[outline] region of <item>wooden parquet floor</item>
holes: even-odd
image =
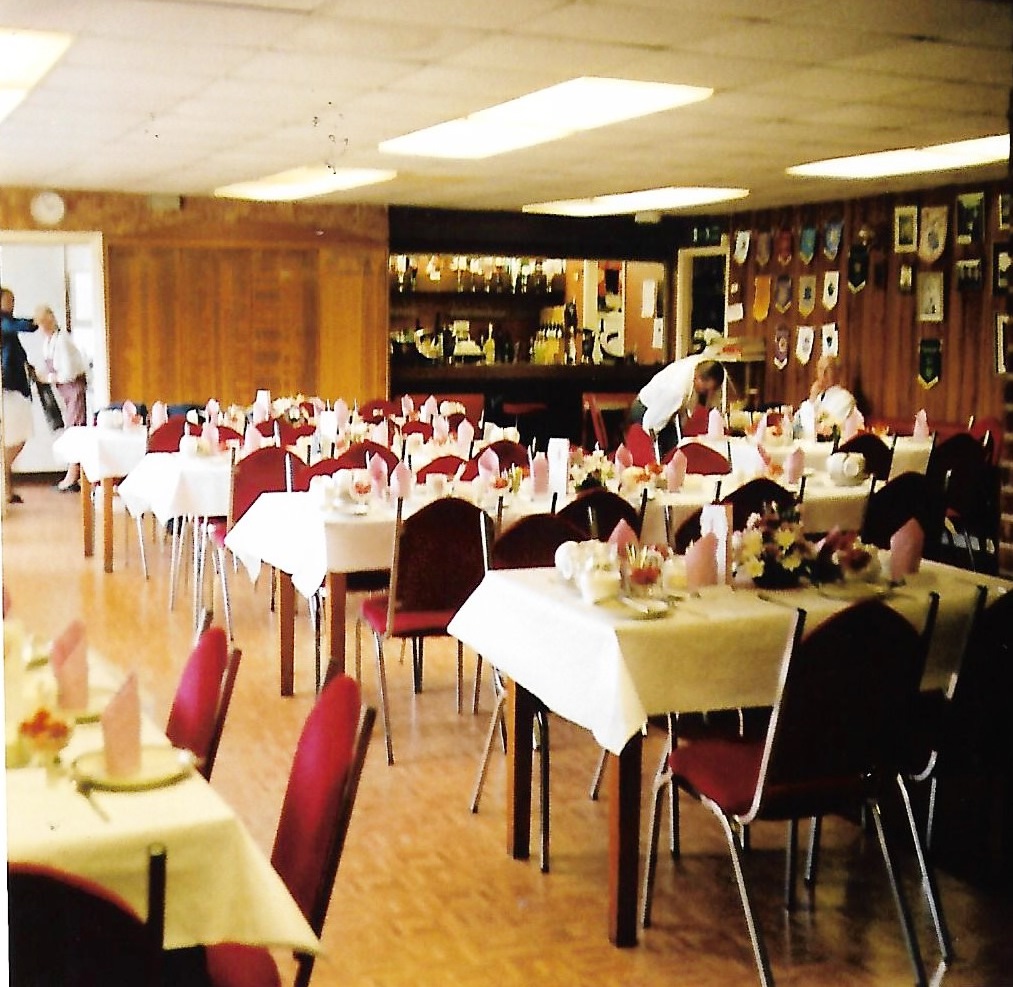
[[[606,942],[606,806],[586,796],[598,748],[585,732],[555,719],[553,728],[551,873],[540,874],[537,861],[515,862],[505,852],[504,756],[495,751],[480,812],[471,815],[468,803],[491,704],[487,682],[480,716],[454,713],[452,648],[428,648],[424,694],[412,696],[410,664],[400,666],[395,645],[388,656],[396,766],[386,766],[379,724],[367,762],[324,936],[327,955],[316,964],[314,987],[501,987],[677,984],[681,987],[723,987],[757,982],[723,838],[707,812],[683,800],[683,860],[661,859],[653,925],[636,949],[616,950]],[[24,504],[11,508],[2,525],[3,573],[18,615],[38,634],[55,632],[76,615],[86,619],[90,643],[123,669],[138,668],[150,714],[163,722],[192,636],[188,605],[167,612],[168,555],[148,535],[150,581],[142,578],[134,527],[116,520],[116,572],[103,575],[100,560],[82,558],[77,498],[22,481]],[[824,831],[824,857],[816,899],[789,916],[781,908],[782,826],[756,826],[747,863],[778,984],[865,987],[912,982],[876,843],[847,822],[829,820]],[[312,701],[312,632],[303,610],[297,628],[297,696],[279,697],[275,630],[266,577],[254,588],[243,571],[232,575],[236,638],[245,655],[212,782],[243,818],[255,839],[269,852],[295,738]],[[941,978],[949,986],[1013,985],[1013,902],[993,899],[942,872],[939,882],[960,959]],[[927,967],[934,970],[939,956],[909,860],[904,870]],[[376,702],[374,660],[367,648],[363,668],[366,699]],[[650,776],[659,755],[661,738],[652,736],[645,746],[645,775]]]

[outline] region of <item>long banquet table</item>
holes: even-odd
[[[93,485],[100,484],[102,499],[103,537],[103,560],[105,572],[113,572],[113,493],[114,481],[127,475],[145,455],[148,434],[144,428],[113,429],[93,426],[74,426],[67,429],[53,442],[53,453],[62,460],[81,465],[81,497],[84,556],[91,557],[94,553],[94,518]]]
[[[609,937],[619,947],[636,945],[642,732],[648,715],[771,704],[793,612],[797,606],[806,610],[809,629],[848,602],[817,588],[768,593],[717,587],[679,603],[662,619],[644,620],[620,603],[589,605],[551,569],[491,571],[451,622],[449,632],[481,654],[511,680],[509,741],[507,845],[514,858],[526,859],[529,853],[531,781],[531,721],[535,698],[552,711],[589,730],[603,747],[617,756],[617,768],[610,772]],[[923,685],[930,688],[945,685],[961,652],[978,583],[987,585],[992,597],[1010,588],[1005,581],[926,562],[919,573],[885,599],[916,624],[923,622],[931,589],[940,592],[940,609]]]
[[[69,775],[33,766],[6,770],[8,859],[13,862],[43,864],[87,878],[125,898],[142,916],[146,910],[147,846],[159,842],[167,847],[167,888],[165,946],[170,949],[229,941],[318,953],[319,942],[285,885],[232,809],[197,772],[173,784],[144,791],[91,791],[90,800],[79,793]],[[60,761],[69,766],[79,755],[103,748],[101,725],[79,722]],[[91,680],[110,694],[119,676],[91,661]],[[142,724],[142,743],[168,747],[164,733],[146,717]]]

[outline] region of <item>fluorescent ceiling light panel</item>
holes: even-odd
[[[24,30],[0,28],[0,121],[7,117],[22,101],[34,85],[38,83],[62,56],[73,41],[73,36],[67,33]]]
[[[709,187],[666,187],[633,192],[599,196],[584,199],[562,200],[524,205],[521,211],[529,213],[543,213],[582,217],[628,214],[650,211],[676,210],[745,198],[749,193],[749,189]]]
[[[223,186],[213,191],[216,197],[231,198],[270,202],[302,200],[331,193],[389,181],[396,177],[397,172],[391,170],[346,168],[333,170],[324,165],[301,167],[282,172],[260,179]]]
[[[802,176],[848,179],[870,179],[969,168],[1008,160],[1010,152],[1010,135],[1006,134],[930,146],[900,149],[813,162],[788,168],[787,173]]]
[[[379,143],[379,150],[385,153],[441,158],[479,159],[560,139],[578,132],[602,127],[700,101],[712,95],[713,89],[669,84],[594,77],[581,77],[539,90],[466,116]]]

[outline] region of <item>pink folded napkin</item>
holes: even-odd
[[[54,642],[51,651],[50,663],[57,685],[57,703],[61,709],[82,710],[87,709],[89,696],[89,685],[85,626],[81,620],[74,620]]]
[[[412,483],[412,472],[404,462],[398,462],[394,468],[390,475],[390,488],[391,496],[396,499],[404,499],[409,497],[411,493]]]
[[[463,419],[458,427],[457,434],[458,441],[464,450],[470,450],[475,437],[475,428],[469,420]]]
[[[712,532],[703,535],[688,547],[685,557],[685,563],[688,588],[693,591],[706,586],[717,585],[718,581],[717,555],[718,541],[717,536]]]
[[[638,546],[639,540],[635,532],[625,519],[621,519],[617,524],[609,536],[608,540],[608,544],[615,545],[621,558],[625,553],[629,545]]]
[[[621,443],[616,450],[615,455],[615,465],[621,469],[625,469],[634,465],[634,457],[631,451],[625,445]]]
[[[716,408],[712,408],[708,414],[707,425],[707,437],[710,439],[719,439],[724,437],[725,433],[725,428],[724,419],[720,410]]]
[[[219,403],[216,399],[212,398],[208,400],[205,409],[205,421],[213,424],[217,424],[220,407]]]
[[[841,427],[841,441],[847,441],[863,430],[865,426],[864,417],[856,407],[845,419]]]
[[[549,466],[546,454],[543,452],[536,453],[531,462],[531,491],[533,495],[542,495],[549,493]]]
[[[436,415],[433,419],[433,439],[437,442],[442,443],[448,440],[450,432],[450,427],[447,418],[441,415]]]
[[[479,457],[477,465],[479,477],[490,480],[499,476],[500,470],[499,460],[497,454],[491,449],[486,449]]]
[[[244,438],[244,444],[243,449],[244,455],[250,454],[262,447],[262,436],[253,423],[247,426]]]
[[[762,413],[757,423],[752,436],[754,442],[758,445],[764,442],[766,435],[767,417],[766,413]]]
[[[253,406],[251,418],[253,424],[260,424],[269,420],[270,416],[269,410],[261,404],[258,403]]]
[[[137,415],[136,405],[128,399],[123,402],[122,407],[122,411],[123,419],[125,424],[132,424]]]
[[[110,778],[123,778],[136,774],[140,769],[141,761],[139,692],[136,673],[131,673],[100,715],[104,744],[106,771]]]
[[[798,483],[801,479],[804,471],[805,463],[805,456],[803,451],[800,447],[796,446],[787,456],[784,463],[784,469],[785,477],[788,483],[793,484]]]
[[[166,423],[168,419],[167,409],[165,403],[161,401],[156,401],[152,406],[150,417],[150,429],[153,430]]]
[[[347,426],[350,415],[349,408],[346,401],[339,399],[334,404],[333,409],[336,419],[338,431],[342,430]]]
[[[911,518],[893,534],[890,540],[890,576],[892,581],[898,582],[905,576],[919,571],[924,544],[924,532],[917,519]]]
[[[202,427],[201,437],[208,445],[212,451],[216,451],[219,447],[219,431],[218,426],[207,420]]]
[[[438,413],[439,407],[435,396],[430,395],[423,404],[420,412],[420,416],[423,421],[431,421]]]
[[[383,421],[372,426],[369,433],[371,441],[376,443],[385,447],[389,447],[389,425],[385,418]]]
[[[367,469],[375,491],[381,490],[387,486],[388,478],[388,468],[387,463],[383,457],[379,455],[372,455],[367,464]]]
[[[926,411],[922,409],[917,412],[913,427],[912,437],[919,440],[926,440],[930,437],[930,433]]]
[[[401,403],[402,415],[407,418],[414,412],[414,401],[412,397],[406,394],[407,395],[402,396]]]
[[[664,467],[664,475],[668,492],[675,492],[681,489],[685,480],[687,468],[687,456],[680,450],[676,450],[671,459]]]

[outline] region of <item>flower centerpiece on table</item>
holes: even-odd
[[[787,588],[797,586],[804,579],[813,580],[816,554],[812,545],[806,540],[797,506],[781,507],[776,503],[764,504],[762,511],[750,516],[744,530],[733,533],[733,563],[735,575],[751,578],[756,586],[775,588]]]
[[[664,565],[667,558],[671,556],[671,549],[665,545],[637,545],[632,543],[627,545],[623,566],[624,578],[631,595],[649,595],[660,587]]]
[[[40,763],[47,764],[54,762],[60,753],[69,743],[72,728],[70,722],[45,706],[40,706],[33,714],[19,723],[18,732],[22,743],[27,749]]]
[[[607,481],[615,478],[615,465],[602,450],[598,449],[591,452],[586,453],[578,449],[571,460],[570,469],[570,477],[577,491],[607,486]]]
[[[882,568],[878,547],[874,545],[866,544],[862,542],[858,533],[854,531],[841,531],[835,527],[816,548],[816,559],[814,565],[815,578],[820,582],[847,581],[873,581],[879,578]]]

